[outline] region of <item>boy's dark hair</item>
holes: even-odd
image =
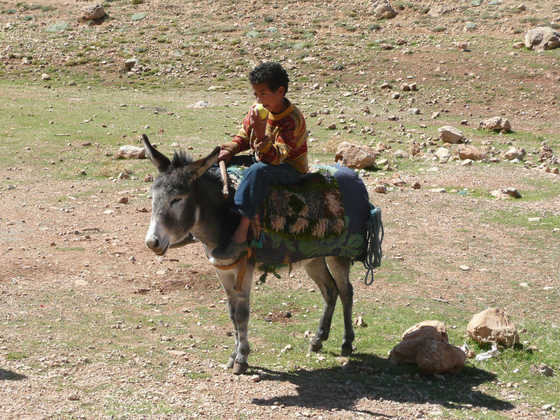
[[[276,91],[279,87],[284,86],[286,92],[288,91],[289,77],[286,71],[279,63],[273,62],[266,62],[260,64],[251,71],[249,75],[249,80],[252,85],[257,84],[266,83],[271,91]]]

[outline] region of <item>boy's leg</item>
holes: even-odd
[[[270,186],[274,184],[287,185],[297,183],[301,178],[302,174],[288,164],[272,165],[259,162],[252,165],[246,172],[234,196],[234,203],[239,212],[244,216],[250,219],[254,217],[257,210],[268,194]]]
[[[243,179],[238,188],[234,197],[234,203],[237,209],[242,215],[240,223],[235,232],[231,241],[224,247],[219,247],[212,251],[212,255],[216,258],[221,259],[233,258],[241,254],[247,247],[246,240],[248,229],[250,225],[250,219],[254,217],[259,206],[261,205],[268,193],[270,185],[275,184],[287,185],[296,183],[300,180],[302,175],[289,164],[271,165],[259,162],[252,165],[246,172]]]

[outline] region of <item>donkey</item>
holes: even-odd
[[[215,260],[210,252],[226,238],[230,238],[240,218],[231,210],[232,198],[225,198],[222,192],[223,182],[215,168],[209,170],[217,161],[220,148],[216,147],[209,155],[198,160],[191,159],[182,152],[176,152],[171,160],[153,147],[144,134],[143,141],[147,155],[159,172],[151,188],[152,202],[152,211],[150,225],[145,238],[145,245],[158,255],[164,255],[169,248],[178,247],[191,242],[193,236],[203,244],[209,262],[215,266],[218,277],[227,295],[229,312],[235,331],[235,347],[226,366],[233,369],[233,374],[242,374],[247,370],[249,353],[248,328],[251,285],[257,258],[245,255],[237,261]],[[345,328],[341,351],[343,355],[352,354],[354,335],[352,319],[353,288],[349,280],[351,258],[333,255],[302,260],[305,271],[318,286],[324,299],[324,307],[317,331],[310,341],[310,351],[317,352],[322,348],[322,342],[328,338],[336,302],[339,295],[342,302]]]

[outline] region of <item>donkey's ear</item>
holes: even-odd
[[[170,160],[164,155],[153,147],[150,143],[147,136],[144,134],[142,134],[142,138],[144,145],[146,154],[153,164],[155,165],[159,172],[165,172],[170,165]]]
[[[213,165],[218,161],[218,156],[220,151],[220,147],[216,147],[209,155],[194,162],[189,165],[195,173],[195,177],[198,178],[203,174]]]

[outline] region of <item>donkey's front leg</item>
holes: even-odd
[[[239,282],[238,275],[239,266],[227,271],[219,271],[218,274],[224,288],[228,297],[228,304],[229,312],[235,331],[235,348],[231,355],[227,367],[233,369],[233,374],[242,374],[248,369],[248,356],[250,352],[250,348],[248,340],[248,325],[250,310],[250,294],[254,265],[248,262],[243,279]]]

